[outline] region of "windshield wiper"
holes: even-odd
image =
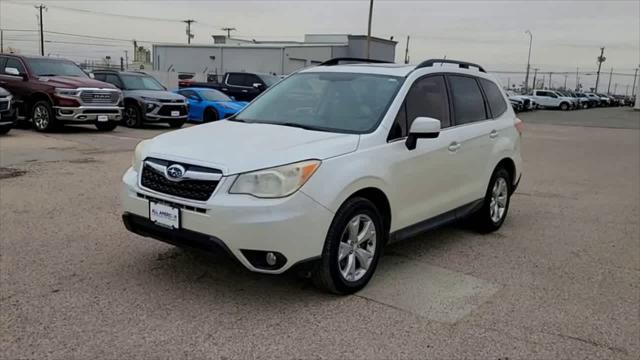
[[[56,74],[38,74],[38,76],[43,77],[59,76]]]

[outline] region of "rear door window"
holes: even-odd
[[[452,96],[455,119],[455,124],[459,125],[471,123],[484,120],[488,118],[482,93],[476,79],[473,77],[453,75],[448,76]]]
[[[507,109],[507,105],[501,92],[497,86],[493,82],[486,79],[480,78],[480,83],[483,89],[489,105],[493,119],[502,115]]]

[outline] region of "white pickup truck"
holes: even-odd
[[[563,96],[555,91],[549,90],[533,90],[532,96],[535,100],[539,106],[546,108],[558,108],[562,110],[567,110],[575,108],[575,103],[573,99]]]

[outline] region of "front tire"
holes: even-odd
[[[2,135],[6,134],[11,130],[12,126],[10,125],[3,125],[5,126],[0,126],[0,135]]]
[[[563,111],[567,111],[569,108],[569,104],[565,103],[561,103],[560,105],[560,109]]]
[[[346,201],[336,214],[327,235],[321,258],[313,272],[312,277],[314,284],[321,289],[338,294],[350,294],[359,291],[369,282],[376,268],[387,236],[380,213],[372,202],[362,197],[355,197]]]
[[[31,118],[35,129],[40,132],[45,132],[53,130],[56,126],[56,122],[53,110],[50,103],[45,100],[40,100],[35,103],[32,108],[32,114]]]
[[[510,174],[504,167],[498,167],[494,172],[489,183],[485,196],[482,207],[474,216],[473,220],[475,226],[480,233],[489,233],[498,230],[503,224],[508,212],[512,188],[512,183]]]
[[[142,113],[138,105],[130,103],[125,105],[124,120],[124,125],[131,128],[138,128],[142,126]]]
[[[171,129],[176,129],[180,128],[185,124],[186,120],[184,119],[180,120],[170,120],[169,119],[168,124]]]
[[[212,122],[218,120],[219,120],[219,116],[217,112],[214,108],[206,108],[203,115],[203,122],[205,123]]]

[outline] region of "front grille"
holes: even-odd
[[[159,173],[147,165],[143,166],[141,180],[141,185],[146,188],[162,193],[187,199],[202,201],[209,200],[219,181],[188,180],[184,180],[177,182],[169,180],[162,174]]]
[[[112,91],[83,90],[81,93],[80,97],[83,103],[88,104],[116,104],[120,97],[118,92]]]
[[[9,101],[0,101],[0,111],[5,111],[5,110],[9,109]]]
[[[173,111],[179,111],[181,116],[187,115],[187,109],[185,105],[164,105],[158,110],[158,115],[163,116],[172,116],[171,113]]]

